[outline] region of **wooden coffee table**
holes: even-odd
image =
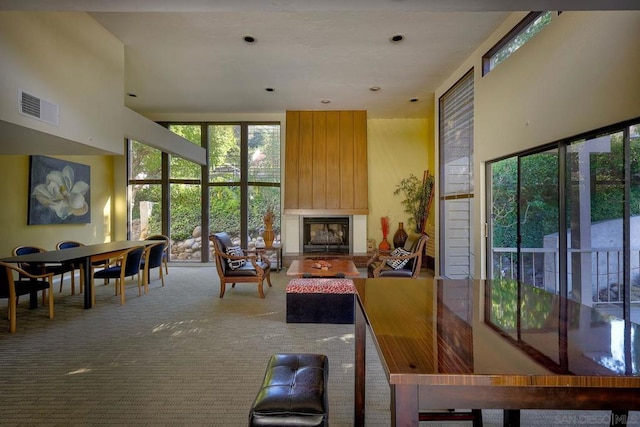
[[[287,271],[287,276],[294,276],[301,277],[305,276],[320,277],[335,277],[343,274],[346,277],[353,276],[357,277],[360,273],[353,262],[354,261],[341,259],[324,260],[332,265],[328,270],[322,270],[311,266],[319,260],[308,259],[303,260],[296,260],[292,261],[291,265]]]

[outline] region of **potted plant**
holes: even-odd
[[[402,179],[393,194],[398,196],[401,192],[406,198],[401,202],[405,209],[404,211],[410,215],[409,220],[409,224],[413,224],[417,232],[425,234],[426,225],[433,196],[434,177],[427,169],[423,174],[422,180],[411,173],[408,178]]]

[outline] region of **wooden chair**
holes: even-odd
[[[148,285],[150,281],[149,271],[153,268],[158,268],[159,274],[159,278],[162,282],[162,286],[164,287],[163,264],[164,242],[159,242],[146,247],[143,258],[141,262],[141,268],[143,272],[144,294],[148,293]]]
[[[146,240],[161,240],[164,242],[164,246],[162,260],[165,270],[165,274],[168,274],[168,262],[170,251],[170,241],[167,235],[157,234],[159,235],[153,235],[146,238]]]
[[[49,319],[54,319],[53,279],[54,273],[50,272],[45,272],[41,274],[36,274],[32,273],[12,264],[0,262],[0,298],[6,298],[9,300],[8,307],[8,315],[10,322],[10,332],[16,332],[17,316],[17,304],[19,296],[28,294],[39,291],[48,292]],[[14,272],[18,273],[18,279],[14,279]]]
[[[71,295],[75,295],[75,271],[78,270],[80,274],[80,281],[79,292],[82,293],[84,285],[83,280],[82,263],[77,263],[69,262],[64,264],[66,268],[71,274]],[[73,241],[61,241],[56,244],[56,249],[61,250],[83,246],[85,245],[81,242]],[[61,279],[59,292],[62,292],[62,287],[63,283]]]
[[[52,273],[54,275],[60,275],[60,287],[61,289],[64,279],[64,273],[70,271],[70,266],[63,264],[25,263],[27,262],[18,263],[18,267],[23,271],[26,271],[33,275],[40,275],[48,273]],[[22,245],[15,247],[12,251],[12,255],[17,256],[45,252],[47,250],[36,246]],[[43,303],[44,305],[46,300],[47,289],[43,289],[42,295]],[[19,278],[24,280],[25,276],[21,273],[19,273]]]
[[[367,262],[368,277],[372,278],[383,277],[410,278],[416,279],[420,272],[422,261],[422,257],[428,237],[426,234],[413,234],[408,237],[403,248],[405,254],[401,255],[394,255],[393,252],[387,253],[381,253],[377,251]]]
[[[221,232],[210,235],[210,240],[213,244],[216,267],[220,280],[220,292],[219,297],[223,298],[227,283],[231,283],[233,288],[238,283],[257,283],[260,298],[264,298],[263,285],[263,281],[265,277],[270,288],[271,287],[270,276],[270,263],[268,259],[261,257],[261,252],[249,255],[242,249],[233,245],[229,236],[226,232]]]
[[[98,278],[107,279],[111,278],[116,279],[115,284],[115,294],[120,294],[121,300],[121,304],[125,305],[125,279],[128,277],[137,276],[138,288],[139,295],[142,295],[141,286],[140,267],[142,257],[145,251],[145,246],[137,246],[123,252],[118,256],[110,260],[109,264],[103,269],[93,273],[93,278]]]

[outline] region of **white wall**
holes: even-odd
[[[474,230],[482,230],[485,218],[486,195],[484,189],[485,174],[484,168],[487,161],[604,126],[640,116],[640,12],[636,11],[618,12],[564,12],[547,27],[487,75],[482,77],[481,57],[526,14],[515,13],[463,64],[436,90],[435,105],[437,110],[438,98],[472,67],[475,71],[474,165],[475,183]],[[485,240],[476,232],[477,238],[474,250],[476,255],[475,278],[485,278]],[[434,134],[437,142],[438,120],[436,116]]]

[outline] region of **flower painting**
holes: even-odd
[[[90,166],[43,156],[31,156],[29,209],[28,220],[28,225],[47,224],[65,224],[90,223]]]

